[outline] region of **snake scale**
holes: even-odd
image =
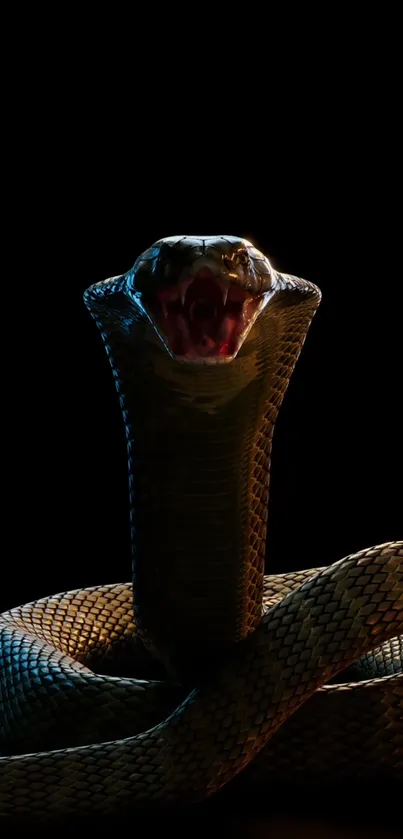
[[[128,273],[96,284],[85,292],[85,302],[100,331],[109,358],[120,401],[127,436],[133,570],[132,583],[105,585],[59,594],[11,610],[0,616],[0,818],[6,821],[23,818],[44,822],[71,814],[111,814],[124,805],[132,807],[199,801],[209,797],[241,773],[241,783],[266,786],[271,779],[403,777],[403,541],[371,547],[327,566],[324,548],[323,567],[267,577],[264,572],[271,448],[276,417],[322,294],[313,283],[275,271],[264,254],[247,240],[230,236],[193,237],[179,236],[161,239],[143,253]]]

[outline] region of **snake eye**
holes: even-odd
[[[243,266],[247,266],[249,263],[249,259],[248,255],[246,251],[239,251],[237,254],[236,259],[237,263]]]

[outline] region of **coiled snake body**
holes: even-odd
[[[108,813],[123,805],[197,801],[212,794],[242,771],[251,784],[267,783],[268,778],[330,774],[334,777],[403,776],[403,697],[402,672],[403,594],[403,542],[393,542],[367,549],[331,565],[283,575],[263,576],[271,445],[276,416],[321,295],[310,282],[276,272],[262,253],[243,238],[219,237],[168,237],[142,254],[128,274],[96,284],[86,292],[85,301],[100,330],[111,363],[127,433],[133,557],[133,583],[102,586],[60,594],[9,611],[0,616],[0,818],[24,816],[43,821],[72,813]]]

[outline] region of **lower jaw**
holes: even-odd
[[[232,359],[236,353],[236,347],[232,350],[224,349],[211,340],[210,344],[189,345],[185,347],[176,346],[170,350],[176,359],[186,361],[191,361],[197,363],[216,363],[228,361]]]
[[[165,338],[169,349],[173,356],[179,360],[190,361],[202,363],[217,363],[231,360],[239,349],[238,337],[233,326],[229,329],[219,327],[214,335],[205,331],[193,336],[185,323],[179,323]]]
[[[170,348],[170,351],[174,358],[178,360],[203,364],[214,363],[223,363],[232,360],[236,354],[236,349],[230,352],[228,351],[224,351],[219,347],[210,347],[193,345],[183,348]]]

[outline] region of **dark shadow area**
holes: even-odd
[[[40,827],[41,835],[50,836],[53,831],[61,829],[82,829],[102,836],[114,831],[132,830],[153,836],[163,831],[178,837],[193,836],[201,837],[216,831],[227,837],[269,837],[275,839],[364,839],[397,839],[401,825],[399,807],[400,788],[397,783],[380,781],[373,784],[354,783],[347,786],[338,784],[327,787],[320,784],[276,785],[253,795],[249,793],[240,794],[236,783],[207,802],[189,807],[124,811],[108,816],[71,819]],[[17,826],[15,835],[32,828],[28,821]]]

